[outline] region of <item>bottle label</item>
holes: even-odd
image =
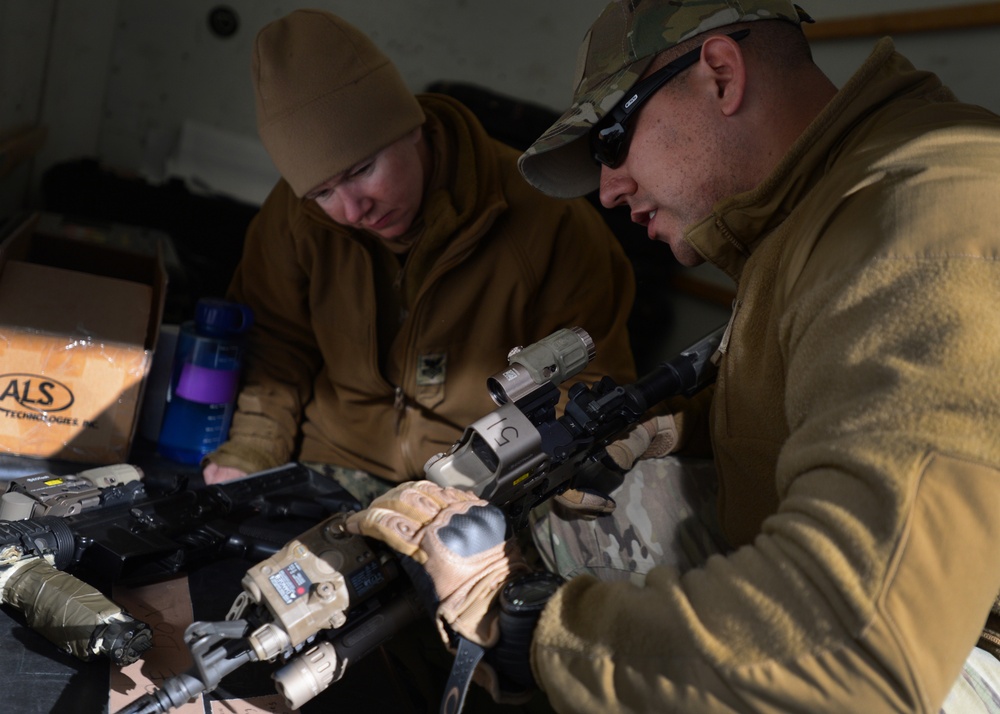
[[[229,404],[235,397],[238,389],[239,375],[239,370],[220,370],[189,363],[183,366],[176,388],[176,395],[193,402],[205,404]]]

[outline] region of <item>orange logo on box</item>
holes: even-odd
[[[25,409],[43,412],[53,412],[62,411],[70,407],[74,401],[74,396],[69,387],[55,380],[43,376],[26,373],[14,373],[0,376],[0,408],[8,407],[10,399]]]

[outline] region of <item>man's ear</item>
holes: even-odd
[[[745,57],[738,43],[730,37],[723,35],[717,35],[709,38],[704,42],[702,52],[702,65],[707,68],[715,88],[719,107],[724,116],[731,116],[739,110],[743,103],[747,82]]]

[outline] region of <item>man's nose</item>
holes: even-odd
[[[613,169],[602,165],[600,174],[599,193],[600,201],[605,208],[612,208],[626,203],[629,196],[635,193],[637,185],[621,168]]]

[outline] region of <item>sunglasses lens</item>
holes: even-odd
[[[611,126],[602,128],[596,127],[591,131],[591,149],[593,157],[596,161],[611,168],[615,168],[619,162],[619,158],[626,133],[625,128],[617,122]]]

